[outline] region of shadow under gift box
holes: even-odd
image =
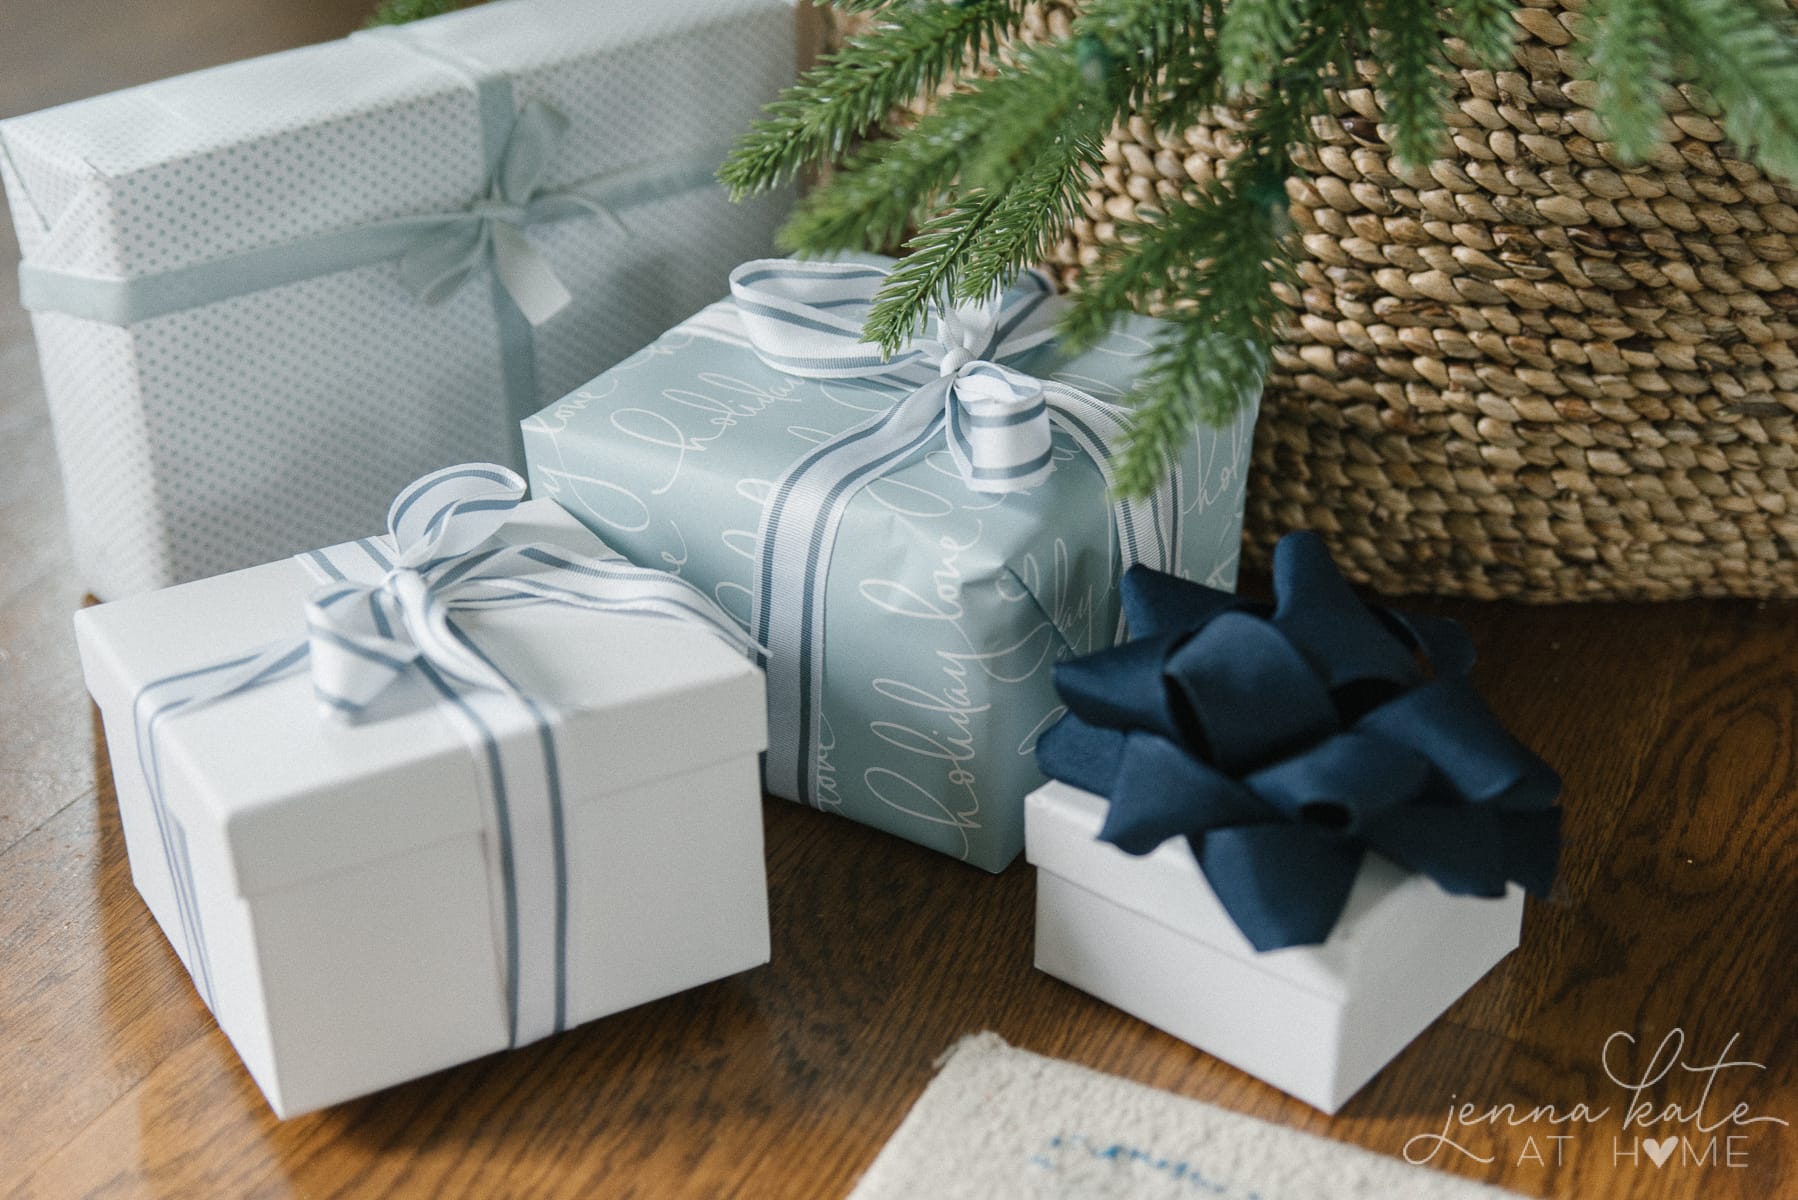
[[[294,1116],[508,1047],[508,956],[494,816],[481,797],[480,759],[413,672],[399,680],[354,724],[324,717],[305,669],[156,725],[167,821],[160,829],[139,757],[133,698],[149,682],[304,634],[303,602],[317,585],[297,562],[286,560],[80,611],[75,620],[88,685],[103,715],[134,883],[196,982],[209,979],[213,1012],[278,1116]],[[530,694],[564,715],[554,739],[566,829],[566,1023],[568,1027],[767,962],[769,943],[757,761],[764,737],[762,672],[709,633],[677,621],[536,605],[459,613],[456,623]],[[523,504],[502,531],[510,542],[547,542],[586,556],[603,552],[592,536],[552,503]],[[497,734],[533,753],[540,733],[523,718]],[[519,873],[545,867],[520,857]]]
[[[1031,490],[993,496],[969,489],[940,437],[851,498],[830,551],[822,620],[822,738],[798,751],[813,760],[819,785],[807,802],[995,872],[1003,870],[1024,847],[1023,797],[1045,780],[1034,758],[1035,739],[1064,711],[1050,679],[1053,663],[1111,645],[1118,634],[1120,561],[1110,499],[1100,471],[1064,432],[1055,431],[1050,477]],[[532,495],[557,500],[632,562],[672,572],[698,586],[747,627],[759,557],[758,527],[774,481],[807,451],[888,409],[910,390],[866,380],[807,379],[765,365],[746,342],[732,301],[717,303],[523,424]],[[1233,587],[1237,568],[1244,486],[1256,407],[1251,401],[1228,427],[1200,430],[1175,468],[1180,480],[1179,574],[1222,588]],[[1102,400],[1125,403],[1160,323],[1133,317],[1089,350],[1071,356],[1050,342],[1011,363],[1030,375],[1071,384]]]
[[[1098,838],[1109,804],[1105,798],[1054,780],[1028,797],[1028,860],[1037,867],[1036,966],[1327,1113],[1333,1113],[1519,943],[1524,890],[1513,883],[1501,899],[1449,895],[1424,875],[1410,874],[1370,851],[1334,929],[1324,944],[1258,952],[1230,919],[1183,839],[1171,839],[1146,856],[1133,856]]]
[[[0,166],[23,253],[22,297],[32,313],[78,567],[87,589],[108,600],[333,544],[378,526],[393,493],[427,471],[463,461],[518,462],[516,422],[716,298],[735,262],[767,251],[785,204],[779,195],[733,206],[711,177],[734,135],[794,77],[796,45],[792,0],[504,0],[417,23],[223,66],[0,122]],[[144,316],[89,311],[125,280],[135,297],[174,295],[155,280],[263,254],[423,215],[461,212],[488,199],[495,158],[514,112],[544,104],[569,121],[540,181],[544,192],[581,191],[612,211],[529,221],[521,231],[573,298],[534,328],[498,289],[485,248],[454,292],[426,304],[404,283],[392,249],[338,264],[318,252],[286,281],[260,258],[237,294],[208,301],[210,283],[171,309]]]

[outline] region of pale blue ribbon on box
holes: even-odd
[[[490,266],[494,309],[499,330],[503,387],[515,420],[539,408],[532,330],[565,309],[573,297],[524,231],[529,225],[595,215],[625,233],[616,211],[709,184],[727,146],[655,161],[552,188],[545,183],[570,126],[565,115],[535,99],[516,109],[511,81],[479,63],[417,39],[404,26],[361,31],[351,37],[425,58],[456,75],[477,96],[486,184],[461,208],[391,218],[139,276],[94,276],[20,263],[20,304],[28,310],[56,312],[119,326],[384,261],[396,261],[401,283],[424,304],[440,304],[481,268]]]
[[[898,390],[891,408],[805,452],[773,485],[759,528],[760,557],[753,590],[751,635],[768,650],[769,746],[764,777],[769,790],[814,805],[825,655],[823,614],[829,561],[843,514],[861,487],[944,443],[968,488],[988,495],[1018,492],[1040,485],[1053,471],[1052,430],[1060,427],[1093,462],[1114,494],[1111,459],[1123,443],[1129,411],[1060,382],[1036,378],[1008,364],[1051,341],[1064,306],[1043,274],[1032,270],[988,303],[934,312],[923,334],[888,359],[861,334],[887,270],[869,263],[769,259],[742,263],[730,276],[732,297],[752,350],[771,368],[805,378],[864,381]],[[1161,485],[1145,499],[1117,499],[1112,507],[1122,571],[1139,562],[1170,573],[1179,569],[1181,482],[1171,462]]]
[[[549,544],[510,544],[493,538],[525,496],[525,481],[503,466],[469,463],[429,474],[402,491],[389,510],[389,536],[303,554],[296,559],[324,584],[306,601],[307,636],[149,683],[133,700],[137,751],[172,881],[190,969],[209,1009],[215,994],[184,832],[165,803],[157,747],[157,726],[171,717],[280,679],[308,662],[322,711],[338,719],[355,719],[390,683],[412,671],[422,678],[475,753],[494,816],[504,909],[509,1043],[517,1047],[566,1028],[567,878],[562,802],[554,732],[560,718],[547,704],[527,694],[453,622],[455,612],[539,604],[676,619],[693,623],[747,654],[759,651],[734,622],[696,587],[671,575],[613,558],[584,558]],[[536,745],[520,745],[495,731],[522,711],[537,732]]]

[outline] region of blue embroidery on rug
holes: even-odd
[[[1043,1169],[1052,1171],[1061,1170],[1069,1156],[1125,1164],[1136,1164],[1190,1186],[1195,1192],[1235,1200],[1262,1200],[1258,1192],[1240,1190],[1230,1183],[1209,1177],[1194,1163],[1181,1159],[1170,1159],[1151,1150],[1121,1142],[1096,1139],[1083,1134],[1056,1135],[1048,1139],[1043,1151],[1030,1156],[1029,1163]]]

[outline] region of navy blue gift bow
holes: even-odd
[[[216,997],[183,830],[164,802],[156,729],[165,719],[282,678],[310,661],[315,689],[325,714],[352,720],[385,688],[410,670],[422,678],[475,753],[495,816],[504,909],[509,1043],[521,1045],[566,1027],[566,870],[554,729],[558,715],[523,691],[455,625],[450,615],[459,610],[551,603],[591,610],[668,617],[694,622],[741,651],[756,651],[736,625],[702,593],[682,580],[614,558],[585,558],[550,544],[492,544],[492,538],[525,496],[524,480],[501,466],[471,464],[435,472],[402,491],[389,512],[390,536],[309,553],[298,560],[326,583],[307,602],[308,636],[152,682],[133,702],[138,756],[172,882],[189,966],[209,1008]],[[535,731],[534,743],[500,736],[523,715]]]
[[[750,631],[768,650],[769,749],[764,773],[768,791],[807,803],[821,803],[816,778],[823,720],[825,599],[829,562],[843,515],[861,487],[943,445],[969,489],[994,496],[1038,487],[1052,472],[1052,428],[1061,428],[1091,461],[1112,491],[1111,457],[1126,435],[1128,411],[1061,382],[1037,378],[1011,365],[1052,340],[1063,305],[1045,275],[1029,270],[990,302],[935,311],[925,330],[889,359],[861,336],[887,271],[874,263],[770,259],[743,263],[730,274],[732,300],[751,349],[772,369],[810,379],[863,381],[891,390],[891,407],[804,452],[773,484],[758,528],[759,560],[754,582]],[[1146,499],[1118,499],[1112,509],[1120,561],[1178,570],[1183,502],[1179,474],[1170,463],[1161,485]]]
[[[1471,644],[1457,623],[1367,608],[1354,596],[1315,534],[1294,532],[1275,548],[1273,608],[1140,568],[1125,575],[1122,593],[1132,641],[1056,666],[1056,685],[1070,711],[1038,743],[1038,761],[1047,774],[1111,799],[1101,838],[1132,854],[1146,854],[1171,837],[1183,836],[1226,911],[1257,950],[1322,943],[1334,927],[1369,848],[1455,894],[1496,897],[1512,880],[1541,895],[1551,886],[1558,856],[1558,776],[1503,729],[1470,687]]]

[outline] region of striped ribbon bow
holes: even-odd
[[[611,559],[581,558],[547,545],[503,545],[480,549],[522,503],[527,486],[515,472],[492,464],[468,464],[429,474],[400,493],[388,512],[389,535],[396,552],[377,583],[335,582],[316,591],[307,604],[308,640],[315,691],[326,711],[343,717],[357,714],[419,658],[460,685],[515,692],[511,682],[454,627],[449,617],[455,610],[546,602],[606,611],[628,611],[694,620],[743,652],[753,648],[738,626],[696,587],[666,573]],[[315,567],[328,563],[321,550],[310,556]]]
[[[138,756],[167,857],[195,983],[210,1008],[216,996],[183,836],[164,799],[157,729],[167,719],[285,677],[310,662],[314,688],[326,713],[350,720],[402,675],[414,672],[475,755],[477,784],[493,817],[502,892],[510,1045],[521,1045],[563,1029],[567,1014],[567,875],[556,737],[560,716],[549,703],[528,695],[454,623],[456,611],[541,604],[673,618],[696,624],[740,651],[760,652],[737,625],[698,588],[675,577],[616,558],[585,557],[548,543],[509,544],[492,539],[525,498],[526,483],[513,471],[493,464],[465,464],[428,474],[402,491],[388,511],[389,535],[302,554],[297,560],[323,584],[307,601],[307,636],[146,684],[134,701]]]
[[[1031,376],[1004,363],[1053,340],[1057,311],[1050,282],[1037,272],[1027,272],[1017,288],[984,304],[956,306],[934,313],[923,334],[889,359],[862,339],[862,330],[887,271],[865,264],[764,260],[742,264],[730,276],[731,291],[752,347],[762,360],[782,372],[809,378],[862,379],[909,388],[900,424],[911,426],[943,419],[950,456],[971,489],[994,495],[1038,486],[1051,473],[1051,403],[1093,402],[1077,389]]]
[[[817,798],[815,749],[822,743],[823,611],[829,557],[843,513],[859,489],[943,440],[969,489],[992,494],[1015,493],[1041,485],[1054,470],[1052,434],[1060,428],[1093,463],[1114,493],[1111,459],[1126,435],[1128,410],[1061,382],[1033,377],[1012,364],[1052,340],[1063,305],[1046,276],[1031,270],[988,304],[947,309],[932,315],[924,333],[888,359],[861,337],[887,269],[875,264],[771,259],[742,263],[729,278],[734,306],[753,352],[772,369],[806,378],[861,381],[898,390],[892,407],[807,451],[775,481],[763,513],[750,633],[766,649],[770,723],[765,779],[769,791],[812,804]],[[1178,569],[1179,475],[1171,462],[1158,489],[1146,498],[1117,499],[1113,508],[1122,570],[1140,562],[1170,572]]]

